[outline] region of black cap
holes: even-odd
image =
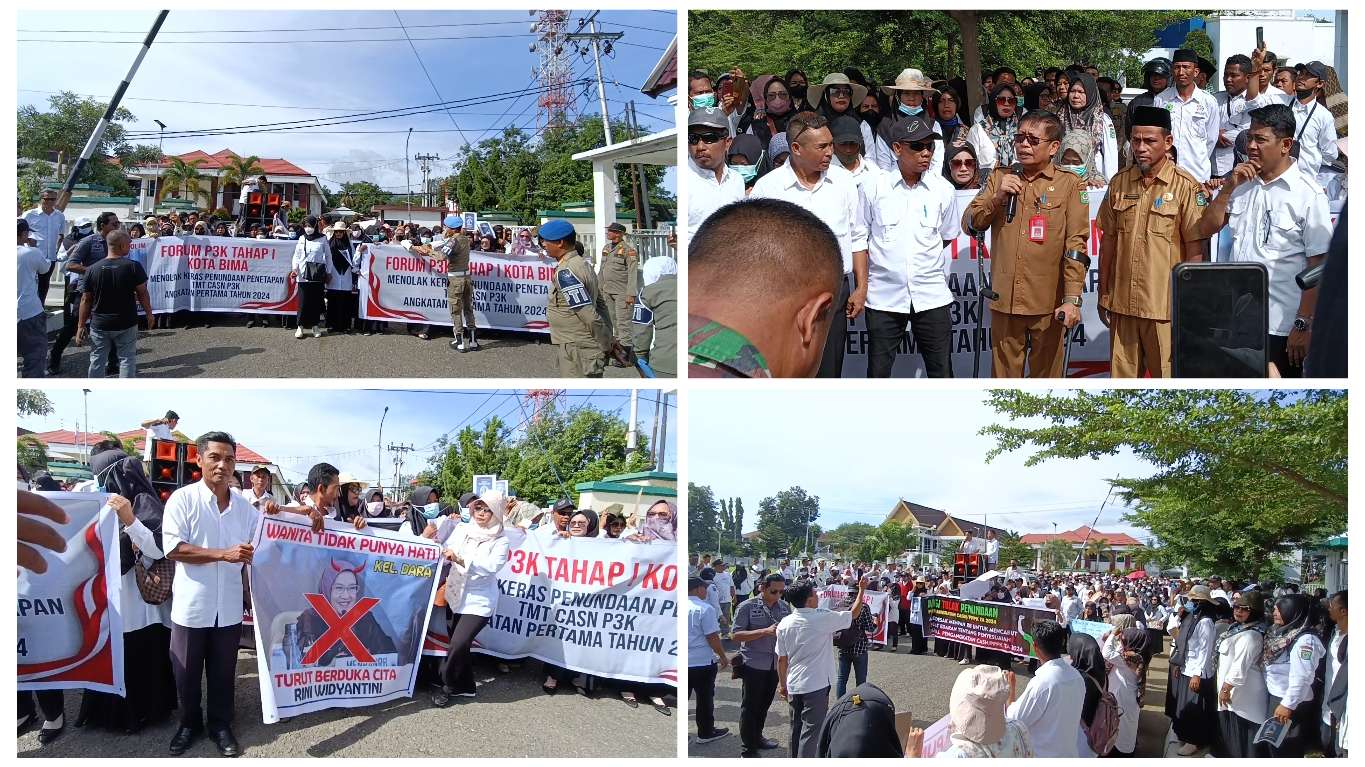
[[[851,116],[845,114],[835,118],[829,125],[834,143],[858,142],[861,146],[863,139],[859,122]]]
[[[1216,71],[1216,66],[1210,61],[1202,57],[1198,57],[1197,61],[1198,67],[1200,71],[1211,77]]]
[[[1302,63],[1295,66],[1295,72],[1302,71],[1310,75],[1319,79],[1326,79],[1327,67],[1320,61],[1310,61],[1312,62]]]
[[[938,138],[931,122],[917,117],[897,122],[891,130],[891,143],[900,143]]]
[[[467,508],[472,501],[478,498],[478,495],[471,491],[472,492],[467,492],[460,496],[459,501],[459,505],[464,508]]]
[[[688,582],[688,591],[690,592],[706,586],[708,584],[698,576],[690,576]]]
[[[572,511],[576,510],[575,504],[567,498],[562,498],[555,503],[552,508],[552,512]]]
[[[1170,113],[1164,108],[1145,105],[1139,105],[1134,110],[1134,115],[1131,127],[1146,126],[1153,126],[1163,128],[1167,131],[1171,131],[1171,122]]]
[[[176,412],[172,410],[168,410],[164,417],[167,420],[179,420],[180,416]]]
[[[607,231],[621,233],[626,233],[626,227],[619,222],[614,222],[606,227]]]
[[[1156,74],[1164,76],[1169,76],[1171,68],[1170,61],[1163,57],[1151,60],[1144,64],[1143,70],[1145,74]]]
[[[700,579],[707,582],[714,580],[715,572],[710,566],[700,569],[699,575]]]
[[[1191,49],[1182,48],[1175,51],[1172,59],[1173,63],[1191,63],[1198,64],[1199,58],[1196,52]]]
[[[17,234],[24,234],[30,232],[30,226],[26,219],[22,218],[17,218]]]

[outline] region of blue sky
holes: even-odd
[[[979,429],[1000,419],[984,403],[986,392],[918,389],[901,391],[737,391],[693,390],[689,395],[689,482],[710,486],[718,498],[741,497],[746,511],[745,532],[754,529],[760,500],[796,484],[821,498],[821,526],[827,530],[846,522],[880,524],[899,498],[944,510],[963,518],[1025,533],[1062,531],[1093,523],[1109,488],[1106,477],[1151,475],[1155,467],[1126,453],[1098,460],[1052,460],[1026,469],[1027,450],[1000,456],[988,464],[984,459],[994,440],[976,435]],[[1144,540],[1146,533],[1120,520],[1124,509],[1111,500],[1094,527],[1104,532],[1124,532]]]
[[[531,18],[526,11],[377,11],[172,11],[122,102],[138,118],[125,126],[130,130],[157,131],[157,118],[171,131],[307,119],[412,106],[527,89],[539,57],[529,52]],[[429,114],[315,129],[319,131],[394,131],[390,133],[263,133],[164,140],[166,154],[229,148],[241,154],[283,157],[319,176],[333,189],[344,181],[371,180],[394,192],[406,188],[404,165],[406,130],[412,127],[411,154],[440,154],[439,175],[445,175],[464,140],[443,110]],[[154,10],[18,12],[17,104],[45,107],[48,91],[67,90],[109,99],[138,51],[140,43],[157,15]],[[675,12],[604,10],[597,16],[603,30],[626,33],[604,65],[609,112],[617,118],[632,99],[643,127],[650,133],[673,125],[673,113],[665,98],[652,99],[638,90],[672,38],[677,25]],[[451,108],[451,115],[472,144],[511,123],[536,132],[535,94],[512,100]],[[438,99],[399,27],[401,18],[440,94]],[[595,84],[576,103],[579,111],[600,115]],[[592,60],[572,57],[574,77],[592,75]],[[95,40],[87,43],[29,42],[25,40]],[[412,163],[414,190],[420,190],[420,170]],[[676,194],[676,177],[670,168],[666,186]],[[570,32],[585,11],[573,11]],[[351,41],[305,44],[301,40]]]
[[[464,425],[479,426],[494,415],[515,428],[525,422],[523,390],[349,390],[265,389],[196,390],[192,394],[175,390],[95,389],[89,396],[89,431],[123,432],[173,409],[182,417],[178,430],[192,437],[211,430],[226,430],[241,443],[276,462],[291,482],[300,481],[312,465],[325,460],[372,483],[375,477],[380,419],[386,405],[390,408],[383,426],[384,445],[403,443],[415,446],[404,468],[405,475],[427,465],[435,439]],[[18,426],[36,431],[75,429],[85,417],[80,389],[50,389],[45,392],[54,404],[54,412],[46,417],[19,417]],[[556,404],[573,409],[589,402],[599,410],[615,413],[624,421],[629,415],[629,390],[565,390]],[[640,431],[647,436],[652,427],[658,394],[651,390],[640,390],[637,417]],[[668,405],[668,441],[665,470],[676,471],[676,396]],[[393,453],[385,450],[385,486],[392,485]]]

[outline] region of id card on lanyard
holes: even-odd
[[[1042,206],[1046,204],[1046,195],[1043,195],[1035,204],[1035,214],[1030,218],[1028,228],[1028,236],[1030,241],[1034,243],[1043,243],[1046,238],[1047,224],[1046,219],[1041,213]]]

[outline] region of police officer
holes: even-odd
[[[601,290],[611,311],[612,326],[616,340],[624,347],[630,348],[633,344],[631,324],[632,308],[638,294],[638,252],[625,242],[626,227],[617,221],[607,227],[606,235],[608,243],[602,250],[600,278]],[[623,366],[621,362],[613,361],[616,366]]]
[[[540,226],[540,239],[548,255],[558,262],[553,277],[547,312],[552,341],[558,348],[559,373],[565,377],[602,377],[606,358],[612,347],[611,326],[606,302],[600,292],[595,274],[575,248],[576,238],[572,225],[562,219],[553,219]]]
[[[448,283],[447,293],[449,310],[455,339],[450,343],[450,347],[462,353],[478,349],[473,301],[473,285],[470,273],[470,248],[468,240],[463,235],[463,216],[452,213],[446,215],[442,222],[444,229],[442,242],[434,248],[446,258]]]
[[[1197,226],[1208,203],[1201,184],[1189,172],[1177,166],[1166,155],[1173,142],[1169,112],[1151,105],[1136,108],[1130,139],[1135,164],[1122,169],[1113,178],[1099,211],[1097,225],[1102,231],[1099,271],[1099,317],[1110,328],[1112,377],[1171,377],[1171,271],[1179,262],[1203,260],[1204,243]]]
[[[1079,321],[1081,298],[1086,271],[1089,218],[1085,181],[1052,165],[1060,144],[1061,123],[1053,113],[1034,110],[1021,119],[1015,139],[1017,162],[1012,168],[996,167],[963,216],[963,228],[973,233],[991,229],[991,286],[1000,296],[991,304],[992,372],[993,377],[1022,377],[1027,347],[1030,377],[1057,377],[1063,375],[1063,325],[1069,330]],[[1006,220],[1010,197],[1016,197],[1016,214],[1011,222]],[[1065,317],[1061,323],[1053,317],[1060,312]]]

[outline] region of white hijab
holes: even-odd
[[[446,548],[459,556],[462,562],[452,562],[445,588],[447,603],[454,609],[461,601],[468,575],[468,562],[478,553],[481,546],[490,546],[504,534],[504,518],[506,503],[504,495],[496,490],[489,490],[477,499],[485,504],[492,513],[492,518],[487,526],[480,525],[474,518],[457,526],[446,543]]]

